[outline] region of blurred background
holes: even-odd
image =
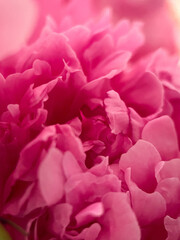
[[[142,22],[143,26],[142,28],[146,38],[146,43],[139,52],[139,55],[145,54],[158,48],[165,48],[172,53],[178,53],[180,48],[180,0],[50,0],[0,0],[0,60],[1,60],[17,52],[24,46],[35,41],[38,37],[43,27],[48,15],[54,20],[55,24],[59,25],[64,17],[70,16],[75,24],[82,24],[88,21],[92,18],[98,18],[101,12],[106,8],[110,8],[112,12],[112,17],[114,24],[121,19],[128,19],[134,21],[138,21]]]

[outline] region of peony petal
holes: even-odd
[[[55,86],[57,84],[57,80],[53,80],[46,84],[40,86],[33,89],[31,85],[23,97],[21,101],[20,108],[21,111],[25,112],[29,110],[31,108],[35,107],[35,106],[40,104],[40,107],[42,102],[47,101],[48,97],[48,93],[52,91],[52,90]]]
[[[147,193],[138,188],[136,184],[131,181],[130,170],[131,169],[127,169],[126,172],[125,176],[126,182],[128,185],[130,193],[132,207],[134,211],[139,222],[140,226],[145,226],[152,223],[154,221],[156,221],[160,219],[165,216],[166,210],[166,203],[164,199],[160,193],[159,192]]]
[[[80,66],[79,61],[75,53],[71,47],[68,43],[68,39],[66,37],[61,34],[56,33],[51,31],[50,33],[45,34],[41,34],[41,36],[38,40],[38,41],[26,48],[24,50],[21,54],[21,58],[18,59],[17,69],[20,71],[31,68],[32,67],[35,60],[38,59],[42,61],[46,61],[51,66],[52,76],[56,77],[61,73],[64,68],[64,62],[68,62],[69,67],[70,66],[74,69],[80,69]]]
[[[116,134],[123,133],[127,133],[127,129],[129,125],[129,121],[128,110],[124,102],[121,100],[119,94],[112,90],[108,92],[107,91],[108,98],[107,98],[104,100],[105,108],[108,118],[109,118],[110,126],[112,133]]]
[[[130,206],[125,193],[114,193],[110,192],[105,195],[102,200],[105,209],[105,213],[101,220],[102,230],[99,237],[98,236],[98,240],[109,240],[107,239],[117,240],[121,239],[122,240],[139,240],[141,235],[139,226],[138,225],[135,215]]]
[[[76,223],[77,227],[90,223],[95,219],[101,217],[104,213],[104,208],[102,203],[100,202],[95,202],[79,212],[75,217],[76,221]]]
[[[62,161],[62,165],[64,173],[66,177],[67,178],[68,178],[74,175],[74,174],[81,173],[82,171],[81,167],[79,166],[78,162],[75,158],[71,152],[68,151],[64,153]]]
[[[115,52],[115,53],[110,55],[98,64],[96,68],[92,70],[92,80],[98,78],[102,77],[103,76],[105,77],[109,75],[110,74],[112,75],[111,78],[116,75],[120,73],[124,70],[127,65],[127,64],[131,57],[131,53],[130,52],[126,52],[120,51],[119,52]]]
[[[168,178],[172,178],[175,177],[180,179],[180,170],[179,172],[180,166],[180,159],[172,159],[172,160],[164,162],[162,162],[157,165],[156,172],[156,176],[158,183],[161,180]]]
[[[20,157],[15,170],[13,174],[14,179],[22,179],[26,181],[31,181],[36,179],[37,167],[40,162],[42,157],[43,157],[44,152],[43,151],[47,143],[48,143],[49,145],[52,140],[52,136],[56,135],[56,128],[53,126],[49,126],[51,127],[46,127],[35,139],[27,144],[21,152]]]
[[[132,130],[132,139],[135,143],[141,136],[141,133],[145,123],[145,120],[139,116],[139,114],[132,108],[128,108],[129,110],[130,125]]]
[[[91,227],[88,227],[84,228],[80,234],[77,233],[79,232],[73,232],[73,235],[76,235],[74,236],[67,234],[66,233],[67,239],[72,240],[77,240],[81,239],[86,240],[97,240],[98,238],[99,233],[101,229],[101,228],[100,224],[96,223],[93,224],[89,226]]]
[[[166,161],[179,156],[179,152],[178,141],[176,132],[173,121],[172,121],[170,117],[166,116],[162,116],[162,117],[154,119],[154,120],[148,122],[145,126],[142,132],[142,139],[143,139],[150,142],[154,145],[161,155],[162,159],[162,160]]]
[[[78,56],[80,56],[79,55],[84,47],[85,47],[90,38],[91,34],[90,31],[91,30],[86,27],[82,25],[76,25],[64,32],[65,36],[69,39],[69,42],[71,46]],[[79,45],[79,39],[81,39],[81,45]],[[86,53],[86,50],[85,51]]]
[[[81,209],[86,207],[87,206],[87,202],[92,202],[100,200],[103,195],[110,191],[115,192],[117,192],[121,190],[121,181],[113,174],[108,174],[101,176],[96,176],[88,172],[84,173],[82,173],[74,175],[66,181],[65,188],[66,202],[71,204],[74,208],[75,212],[79,212]]]
[[[98,157],[98,163],[99,161],[101,162],[95,165],[90,169],[89,168],[89,172],[90,172],[95,175],[98,176],[104,176],[108,171],[108,166],[109,162],[107,157],[99,156]]]
[[[64,66],[62,74],[58,79],[58,81],[55,88],[49,93],[49,98],[45,103],[45,109],[47,109],[48,113],[48,115],[47,124],[50,125],[58,123],[62,124],[67,123],[67,121],[71,120],[77,116],[79,109],[79,105],[75,103],[76,104],[74,104],[76,96],[79,94],[80,90],[86,83],[86,78],[83,73],[81,69],[76,69],[72,70],[64,61]]]
[[[10,103],[17,103],[19,104],[25,93],[29,88],[31,84],[33,84],[35,76],[34,69],[31,68],[26,71],[25,71],[22,73],[15,73],[10,75],[6,78],[5,87],[4,91],[6,95],[6,101],[8,101]],[[9,95],[7,99],[7,97],[8,93]]]
[[[38,178],[39,182],[40,190],[48,206],[54,204],[59,201],[62,197],[64,193],[64,177],[62,169],[62,159],[63,155],[62,154],[59,150],[55,148],[51,148],[40,164],[38,172]]]
[[[34,185],[33,183],[33,187],[30,193],[30,190],[29,192],[29,196],[26,196],[26,199],[25,206],[21,209],[22,215],[27,215],[34,211],[35,210],[39,208],[42,208],[46,206],[47,204],[43,196],[42,195],[41,191],[37,183],[35,183]]]
[[[124,25],[128,25],[126,27],[128,30],[129,31],[125,34],[124,32],[124,36],[119,37],[118,40],[118,46],[120,49],[132,52],[135,52],[139,47],[143,45],[145,38],[144,40],[144,36],[140,30],[141,26],[142,28],[141,24],[137,23],[134,23],[130,28],[130,25],[128,21],[123,21]],[[116,30],[116,34],[121,32]],[[122,31],[121,27],[120,30]]]
[[[68,124],[63,124],[65,125],[56,125],[56,129],[58,134],[57,143],[57,148],[58,148],[63,152],[70,151],[74,156],[78,162],[82,169],[86,169],[85,164],[85,154],[83,150],[83,146],[81,141],[80,138],[76,137],[73,130]]]
[[[72,213],[72,206],[70,204],[66,203],[62,203],[54,206],[49,209],[50,212],[49,227],[54,233],[60,235],[62,238],[65,232],[66,227],[68,226],[70,222],[70,218]]]
[[[120,169],[124,171],[128,168],[130,167],[132,171],[132,179],[138,186],[141,189],[149,192],[153,191],[156,185],[155,172],[155,168],[156,164],[160,162],[161,158],[159,154],[155,148],[152,144],[143,140],[138,140],[136,144],[129,149],[128,152],[122,155],[119,164]]]
[[[107,91],[111,89],[109,79],[107,78],[101,78],[93,81],[89,82],[84,86],[82,88],[78,94],[72,106],[72,109],[77,108],[77,105],[79,108],[84,105],[83,104],[87,103],[88,105],[89,100],[93,98],[99,98],[103,99],[104,98]]]
[[[133,78],[129,83],[128,85],[127,81],[120,93],[121,98],[125,101],[128,106],[132,107],[142,116],[147,116],[149,115],[157,112],[162,108],[163,104],[163,89],[162,84],[157,77],[153,73],[149,72],[146,72],[139,78],[135,82]]]
[[[168,216],[166,216],[164,220],[164,224],[166,229],[168,233],[168,238],[167,236],[166,240],[179,240],[180,238],[180,217],[179,217],[175,219],[172,218]]]
[[[73,119],[68,122],[68,123],[74,131],[74,132],[76,136],[80,136],[80,135],[82,131],[82,124],[79,118],[77,117]]]
[[[157,191],[163,196],[166,201],[167,207],[167,215],[172,216],[170,217],[175,217],[179,216],[180,212],[180,181],[178,178],[172,177],[170,178],[164,179],[159,182],[157,186],[156,191]]]
[[[92,69],[96,68],[100,62],[101,62],[112,52],[113,48],[113,40],[111,35],[107,34],[105,36],[101,36],[103,37],[97,41],[93,42],[90,46],[90,47],[85,50],[83,54],[84,59],[83,64],[84,65],[83,67],[86,73],[87,70],[87,75],[91,75],[92,73]],[[98,72],[97,73],[98,75]]]

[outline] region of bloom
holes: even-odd
[[[175,228],[174,237],[178,238],[179,232],[177,228],[180,214],[179,201],[179,138],[180,134],[178,122],[179,116],[177,109],[180,103],[178,58],[161,49],[139,59],[132,60],[136,53],[145,41],[139,22],[132,23],[126,20],[113,24],[109,12],[105,11],[101,18],[79,25],[73,24],[72,18],[64,18],[59,27],[49,18],[39,38],[33,43],[25,47],[18,53],[0,62],[0,98],[1,102],[0,115],[1,138],[0,143],[2,168],[1,173],[1,199],[0,206],[2,218],[9,219],[21,225],[29,232],[28,239],[92,239],[103,240],[172,239],[172,232]],[[21,239],[18,233],[9,228],[7,229],[15,239]]]

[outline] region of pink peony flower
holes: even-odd
[[[0,173],[0,209],[1,215],[0,220],[5,226],[12,238],[20,240],[25,238],[15,228],[25,235],[28,240],[54,239],[113,240],[145,240],[149,239],[162,240],[179,239],[179,233],[180,204],[179,200],[180,188],[180,176],[179,167],[180,163],[179,142],[180,138],[179,119],[180,93],[178,58],[161,49],[137,60],[133,58],[145,42],[141,24],[126,20],[113,24],[111,18],[111,14],[106,10],[100,19],[93,18],[84,24],[76,25],[72,18],[63,18],[59,26],[49,17],[39,38],[34,42],[21,49],[18,53],[0,62],[0,159],[2,166]],[[25,230],[18,228],[15,224],[19,225]]]

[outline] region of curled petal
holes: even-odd
[[[164,222],[165,227],[168,233],[168,238],[167,236],[166,240],[179,240],[180,236],[180,217],[179,217],[175,219],[168,216],[166,216]]]
[[[156,191],[151,193],[147,193],[138,188],[136,184],[131,181],[130,173],[130,169],[127,169],[125,178],[128,185],[131,197],[131,201],[132,207],[141,226],[145,226],[152,223],[153,221],[157,221],[164,217],[166,212],[166,204],[165,200],[162,195],[158,192]]]
[[[151,142],[156,148],[159,152],[161,154],[162,160],[169,160],[173,158],[175,158],[179,156],[179,152],[178,141],[176,131],[173,122],[170,117],[166,116],[162,116],[164,117],[157,118],[153,120],[148,122],[145,126],[142,132],[142,138],[147,141]]]
[[[155,172],[155,168],[156,164],[160,162],[161,158],[158,152],[152,144],[143,140],[138,140],[136,144],[129,149],[128,152],[122,155],[119,164],[120,169],[124,171],[128,168],[130,167],[132,172],[132,180],[143,190],[150,191],[154,190],[154,189],[156,185]]]
[[[107,91],[108,96],[109,97],[104,100],[106,112],[110,122],[110,126],[112,131],[112,133],[117,134],[122,133],[126,133],[128,128],[129,120],[128,111],[126,106],[124,102],[121,100],[119,94],[112,90],[108,92]]]

